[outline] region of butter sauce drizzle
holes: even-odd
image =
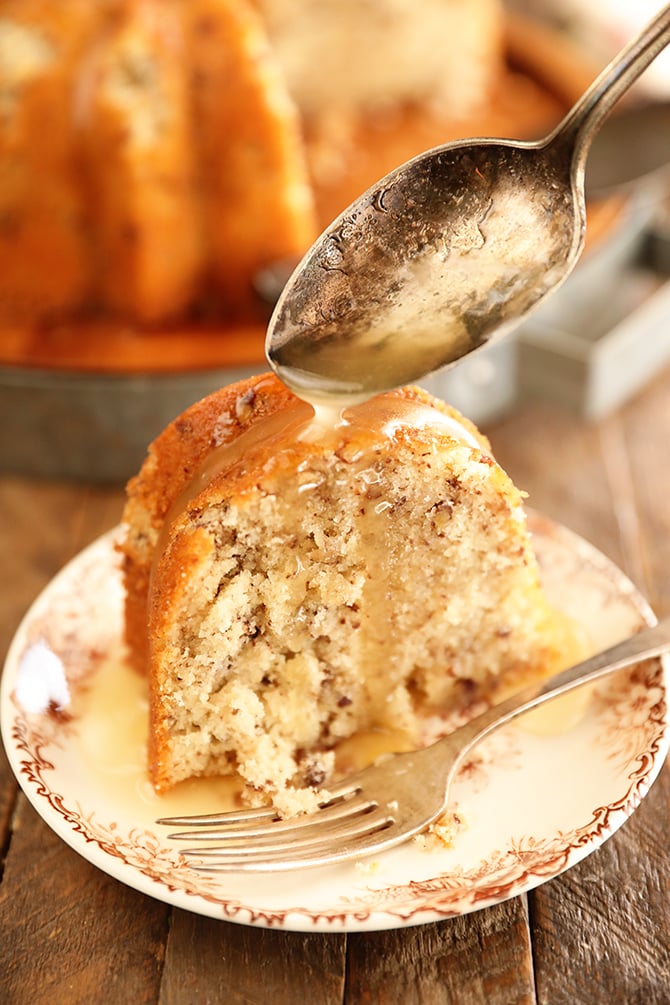
[[[454,416],[423,402],[393,394],[383,394],[356,404],[309,402],[297,397],[289,406],[256,420],[236,437],[215,447],[196,469],[190,481],[170,506],[158,537],[154,566],[167,544],[170,528],[194,499],[216,479],[227,472],[233,475],[244,471],[249,460],[261,449],[268,455],[276,455],[300,443],[321,444],[327,450],[335,451],[353,444],[357,461],[368,451],[393,438],[401,428],[428,428],[477,450],[482,450],[482,442]],[[263,386],[261,380],[255,390]]]

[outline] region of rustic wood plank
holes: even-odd
[[[346,1003],[364,1003],[368,1005],[471,1005],[530,1005],[535,999],[526,899],[520,896],[511,901],[474,914],[431,925],[402,930],[349,935]]]
[[[92,488],[75,484],[42,482],[18,477],[5,477],[0,480],[0,546],[2,550],[5,581],[12,587],[3,591],[3,602],[0,614],[0,650],[4,654],[18,623],[32,601],[58,570],[92,540],[117,523],[121,513],[123,494],[120,488]]]
[[[630,548],[637,550],[644,577],[643,588],[656,612],[661,614],[670,612],[670,369],[657,378],[644,394],[637,397],[621,416],[621,433],[629,459],[630,489],[638,516],[639,531],[631,535]]]
[[[670,906],[668,894],[667,832],[670,803],[670,771],[666,768],[642,805],[617,834],[591,856],[558,879],[537,891],[531,899],[531,917],[535,950],[538,1005],[572,1005],[583,1002],[592,1005],[666,1005],[670,999]]]
[[[670,827],[670,771],[667,767],[644,804],[613,839],[579,866],[529,896],[530,912],[534,943],[538,1000],[541,1005],[567,1005],[584,1001],[590,1005],[667,1003],[670,995],[670,929],[667,862],[667,834]],[[664,374],[642,397],[598,425],[585,426],[571,416],[559,416],[539,405],[512,418],[503,429],[503,442],[516,469],[524,473],[533,503],[540,497],[540,508],[578,530],[618,563],[663,614],[670,606],[670,513],[659,501],[670,496],[670,408],[670,373]],[[532,425],[528,436],[522,431]]]
[[[159,1005],[217,1005],[224,1000],[229,1005],[342,1005],[344,984],[346,936],[290,933],[266,929],[254,929],[194,915],[175,909],[168,944]]]
[[[169,908],[124,886],[83,860],[46,827],[22,795],[15,816],[11,847],[0,892],[0,1000],[15,1005],[83,1005],[101,1001],[109,1005],[157,1001],[168,920]]]
[[[577,416],[534,401],[521,408],[511,416],[487,429],[497,460],[508,472],[519,487],[528,493],[527,505],[570,528],[590,541],[618,564],[622,559],[620,531],[612,504],[608,471],[602,455],[599,427],[586,425]]]

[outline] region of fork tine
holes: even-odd
[[[232,846],[227,845],[210,848],[189,848],[181,850],[181,854],[187,858],[196,858],[196,862],[188,862],[191,868],[204,872],[223,872],[246,867],[251,868],[282,863],[289,865],[293,863],[297,864],[312,859],[322,859],[325,852],[330,857],[343,851],[348,854],[351,841],[378,836],[393,825],[393,819],[388,813],[382,811],[366,815],[355,824],[344,829],[323,829],[319,834],[297,838],[287,843],[277,844],[268,840],[250,847],[240,840],[236,840]]]
[[[273,830],[286,829],[297,826],[304,826],[303,822],[309,821],[314,813],[305,814],[297,818],[283,819],[274,806],[235,810],[222,813],[195,815],[172,816],[157,819],[156,824],[171,826],[207,827],[211,825],[229,830],[238,830],[248,836],[253,836],[260,831],[264,833],[269,823],[273,826]],[[324,814],[336,815],[337,808],[352,805],[352,801],[360,792],[360,786],[349,781],[345,781],[328,790],[324,800],[318,807],[319,819],[325,819]],[[198,838],[212,837],[219,833],[203,832]],[[168,835],[174,839],[185,835]],[[255,828],[256,824],[262,824],[262,828]],[[247,822],[252,826],[246,827]]]
[[[191,825],[196,827],[205,826],[221,822],[242,823],[248,821],[255,822],[279,820],[279,815],[274,806],[234,810],[224,813],[215,813],[196,815],[169,816],[157,819],[156,823],[169,826],[187,826]]]
[[[344,826],[346,821],[373,812],[379,804],[359,793],[348,799],[340,799],[325,803],[321,809],[314,813],[287,819],[279,819],[275,816],[267,822],[251,826],[238,825],[237,821],[219,817],[217,828],[172,833],[167,836],[173,840],[195,840],[200,841],[223,840],[229,841],[253,839],[259,843],[266,840],[273,844],[280,840],[286,841],[294,840],[296,836],[305,835],[314,830],[323,831],[329,824],[333,826],[340,824]]]

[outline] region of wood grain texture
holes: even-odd
[[[229,1005],[338,1005],[343,1001],[347,936],[292,933],[246,927],[196,916],[175,909],[169,938],[159,1005],[217,1005],[224,1001]]]
[[[599,427],[585,424],[577,417],[537,402],[522,408],[509,418],[487,429],[495,456],[520,488],[528,494],[527,505],[562,523],[591,542],[618,564],[622,556],[618,525],[611,496],[608,475],[601,449]]]
[[[617,563],[649,599],[657,615],[670,611],[670,507],[659,503],[670,496],[670,382],[666,373],[627,407],[596,425],[586,425],[577,418],[534,403],[489,432],[500,460],[506,457],[511,475],[530,492],[530,503],[578,531]],[[609,842],[573,870],[529,895],[539,1005],[573,1005],[576,1001],[599,1005],[614,1003],[664,1005],[670,1001],[670,909],[667,838],[670,827],[670,769],[668,765],[640,809]]]
[[[369,1005],[510,1005],[530,1005],[535,1002],[530,939],[525,897],[520,897],[485,911],[431,925],[404,930],[349,935],[346,1002]]]
[[[14,1005],[86,1005],[101,1001],[109,1005],[157,1001],[169,909],[117,882],[84,861],[47,828],[22,795],[15,814],[11,848],[0,892],[0,1001]]]
[[[539,1005],[572,1005],[583,1002],[592,1005],[666,1005],[670,1000],[670,906],[668,883],[667,840],[670,799],[670,772],[666,769],[638,811],[609,842],[582,863],[530,897]]]
[[[670,612],[670,376],[666,372],[635,399],[619,417],[621,433],[629,460],[631,489],[637,517],[635,531],[629,535],[629,548],[638,552],[644,573],[643,588],[657,614],[661,615]]]

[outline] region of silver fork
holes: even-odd
[[[335,863],[382,852],[424,830],[444,813],[448,803],[450,785],[458,768],[476,744],[504,724],[548,700],[642,660],[670,650],[670,617],[622,642],[534,686],[525,689],[495,705],[431,746],[414,752],[386,755],[373,765],[329,788],[328,797],[314,813],[282,820],[273,806],[215,814],[161,818],[157,824],[193,828],[168,835],[174,841],[219,842],[214,846],[185,848],[181,852],[196,870],[211,873],[247,871],[260,872],[282,871]]]

